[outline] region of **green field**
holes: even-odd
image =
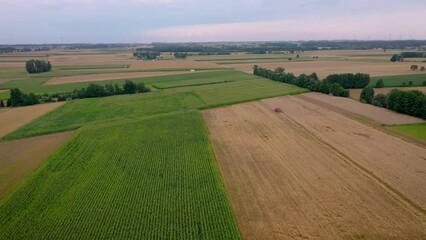
[[[411,75],[408,75],[392,76],[372,77],[371,79],[370,86],[375,86],[377,81],[381,78],[384,82],[385,87],[401,87],[405,83],[406,83],[408,87],[409,80],[413,82],[413,86],[422,86],[423,82],[425,82],[426,80],[426,74],[415,74]]]
[[[147,119],[140,121],[112,124],[82,128],[65,144],[61,147],[9,197],[0,202],[0,239],[166,239],[241,239],[214,157],[202,118],[198,112],[191,111],[184,113]]]
[[[56,93],[71,92],[75,89],[80,89],[87,86],[92,83],[104,85],[108,83],[116,84],[114,83],[123,84],[126,79],[89,82],[74,83],[70,84],[48,85],[42,85],[53,77],[84,75],[90,74],[111,73],[136,72],[149,72],[153,71],[158,72],[171,71],[188,71],[188,74],[181,75],[140,78],[133,78],[132,80],[137,83],[143,82],[149,85],[156,83],[168,82],[172,81],[198,79],[202,78],[207,79],[215,78],[218,81],[224,81],[228,79],[221,80],[222,77],[242,78],[242,75],[238,75],[238,72],[226,69],[218,69],[214,72],[200,72],[190,73],[188,69],[161,69],[136,71],[134,70],[123,69],[119,70],[115,69],[101,69],[67,70],[54,70],[48,73],[34,74],[27,74],[24,70],[16,69],[7,70],[2,68],[0,71],[0,76],[4,79],[20,79],[18,80],[13,80],[0,84],[0,89],[18,88],[25,93],[29,93],[42,94],[47,93],[51,94]],[[0,99],[5,99],[9,98],[9,92],[4,93],[0,93]],[[196,69],[197,71],[208,70],[210,69]],[[198,76],[198,74],[206,74],[204,75]],[[224,73],[219,72],[224,70]],[[232,71],[233,75],[229,73]]]
[[[191,109],[203,109],[227,105],[266,98],[306,92],[307,90],[295,86],[273,81],[236,71],[225,71],[221,72],[214,72],[193,74],[188,81],[195,81],[198,77],[200,82],[213,79],[220,79],[224,81],[228,80],[229,82],[217,84],[175,88],[157,91],[149,93],[132,95],[124,95],[90,99],[74,100],[19,129],[13,133],[3,138],[8,140],[74,129],[90,124],[96,124],[110,121],[114,121],[144,117],[160,114]],[[161,77],[155,80],[156,82],[177,81],[183,84],[186,84],[184,80],[188,78],[183,75]]]
[[[426,141],[426,123],[422,123],[418,124],[414,124],[402,125],[397,125],[391,127],[394,129],[396,129],[407,134]]]

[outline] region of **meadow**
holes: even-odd
[[[411,135],[415,137],[426,141],[426,123],[418,123],[420,124],[415,124],[397,125],[391,126],[391,128],[396,129],[407,134]]]
[[[82,128],[25,181],[12,195],[0,203],[0,239],[26,239],[67,238],[90,239],[96,238],[111,239],[241,239],[215,160],[201,116],[198,112],[190,112],[130,122]]]
[[[408,87],[409,85],[410,80],[413,84],[412,86],[423,86],[423,83],[426,82],[426,74],[416,74],[414,75],[406,75],[392,76],[388,76],[372,77],[370,84],[370,86],[374,87],[379,79],[382,79],[385,87],[400,87],[404,86],[404,82]]]
[[[210,84],[205,85],[176,88],[142,94],[116,96],[101,98],[74,100],[67,103],[62,107],[45,115],[26,125],[4,138],[8,140],[74,129],[90,124],[96,124],[104,122],[133,118],[138,118],[176,111],[191,109],[202,109],[278,96],[305,92],[308,90],[291,85],[283,84],[240,72],[231,70],[227,71],[192,74],[188,78],[182,75],[152,78],[152,81],[145,79],[139,81],[145,81],[148,85],[152,83],[167,82],[173,82],[177,81],[184,86],[186,81],[212,81],[212,79],[220,79],[220,81],[230,81],[212,85]]]

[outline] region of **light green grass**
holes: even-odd
[[[84,128],[80,130],[58,150],[9,197],[0,202],[0,239],[215,239],[241,239],[215,160],[201,115],[197,111],[131,122]]]
[[[235,71],[222,72],[219,79],[233,81],[219,84],[187,87],[176,88],[141,94],[116,96],[101,98],[74,100],[34,121],[26,125],[14,132],[4,138],[7,140],[62,131],[73,129],[92,124],[97,124],[110,121],[118,121],[124,119],[140,118],[159,114],[190,109],[203,109],[279,96],[306,92],[307,90],[295,86],[269,80],[255,76]],[[204,77],[206,73],[198,75],[198,77]],[[195,78],[197,75],[190,75]],[[164,77],[164,82],[168,79]],[[205,78],[199,78],[201,81]]]
[[[217,79],[213,81],[226,81],[226,79],[220,80],[223,78],[241,78],[244,76],[236,71],[227,69],[223,70],[219,70],[212,72],[202,72],[202,70],[197,70],[200,72],[190,73],[188,69],[188,74],[171,75],[167,76],[138,78],[126,78],[115,80],[98,81],[51,85],[42,85],[54,76],[67,76],[72,75],[93,74],[102,73],[100,72],[93,72],[94,70],[76,72],[70,71],[61,71],[60,73],[42,74],[35,76],[30,76],[30,79],[22,80],[13,80],[0,85],[0,89],[19,88],[22,92],[27,93],[43,94],[47,93],[51,94],[56,93],[71,92],[75,89],[80,89],[88,86],[93,83],[103,85],[110,83],[122,85],[126,79],[130,79],[136,83],[143,82],[149,86],[155,83],[171,82],[174,81],[201,79]],[[9,98],[9,93],[0,93],[0,99],[5,99]],[[163,71],[179,71],[175,69],[167,69]],[[101,71],[107,71],[105,69]]]
[[[412,75],[406,75],[392,76],[372,77],[371,79],[370,86],[375,86],[377,81],[381,78],[384,82],[385,87],[399,87],[403,86],[403,83],[406,83],[408,87],[409,80],[413,82],[413,86],[422,86],[422,84],[426,79],[426,74],[414,74]]]
[[[398,125],[390,126],[394,129],[396,129],[407,134],[426,141],[426,123],[422,123],[418,124],[414,124],[402,125]]]

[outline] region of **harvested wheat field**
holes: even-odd
[[[103,65],[129,65],[138,62],[132,58],[131,54],[122,54],[80,54],[68,55],[54,55],[48,58],[54,67],[57,66],[74,66]]]
[[[375,121],[376,122],[387,125],[421,123],[426,122],[422,119],[418,118],[407,115],[394,112],[387,109],[378,107],[368,104],[364,104],[358,101],[352,99],[332,96],[320,93],[313,93],[309,93],[301,95],[303,97],[307,100],[321,105],[325,105],[329,107],[333,107],[349,112],[354,113]]]
[[[193,68],[220,68],[223,67],[216,64],[207,62],[202,62],[187,60],[169,60],[147,61],[143,61],[139,60],[131,66],[130,69],[144,70],[155,69],[171,69],[186,68],[184,69]]]
[[[57,102],[55,103],[51,103],[41,104],[30,106],[21,107],[13,108],[9,108],[5,111],[0,112],[0,138],[1,138],[10,133],[14,131],[24,125],[39,117],[60,106],[66,102]]]
[[[203,112],[223,179],[233,207],[241,233],[244,239],[416,239],[426,239],[426,219],[423,210],[419,207],[426,198],[424,173],[426,169],[425,162],[426,150],[422,148],[386,134],[336,113],[305,101],[296,97],[282,97],[210,110]],[[420,205],[416,206],[405,199],[395,188]],[[274,113],[274,107],[280,107],[284,113]],[[383,181],[376,176],[384,177]],[[392,185],[388,187],[385,181]]]
[[[53,134],[5,142],[0,142],[0,188],[0,200],[13,190],[17,186],[40,165],[43,161],[47,159],[49,155],[66,141],[72,134],[72,132],[65,132],[63,133]]]
[[[391,90],[396,88],[397,89],[404,91],[417,90],[421,91],[426,94],[426,87],[401,87],[399,88],[395,87],[392,87],[388,88],[374,88],[375,95],[380,94],[388,94]],[[355,99],[359,100],[362,89],[350,89],[350,96]]]
[[[94,74],[84,75],[69,76],[61,77],[55,77],[44,83],[43,85],[53,85],[85,82],[100,81],[120,79],[142,78],[147,77],[167,76],[171,75],[190,74],[194,74],[189,71],[166,71],[164,72],[137,72],[115,73]]]
[[[283,67],[287,70],[285,71],[297,74],[295,75],[317,73],[320,78],[324,78],[330,74],[345,73],[367,73],[373,76],[390,76],[397,75],[420,74],[425,72],[409,70],[412,63],[400,62],[396,63],[388,62],[362,62],[328,61],[308,61],[306,62],[285,62],[263,63],[256,64],[262,67],[267,68],[272,70],[278,67]],[[221,65],[249,73],[252,73],[252,67],[257,63],[253,63],[249,64],[237,64]]]

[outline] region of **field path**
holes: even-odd
[[[422,211],[406,202],[404,198],[392,191],[355,165],[343,154],[327,144],[324,138],[312,132],[311,126],[324,133],[339,133],[333,127],[343,121],[348,131],[355,131],[353,135],[361,137],[365,129],[377,131],[341,115],[335,121],[329,122],[328,114],[338,114],[319,107],[311,108],[309,103],[295,97],[283,97],[204,111],[203,115],[206,121],[223,178],[233,206],[243,239],[339,239],[360,237],[378,239],[421,239],[426,237],[426,219]],[[419,190],[419,195],[411,191],[414,187],[422,188],[424,163],[418,158],[426,152],[415,145],[407,149],[415,152],[417,168],[408,163],[409,156],[400,165],[397,158],[388,159],[388,164],[395,164],[401,166],[409,165],[409,169],[402,173],[401,188],[405,187],[404,181],[414,181],[406,191],[418,200],[424,199],[423,190]],[[357,148],[358,154],[373,154],[370,149]],[[388,169],[384,168],[383,175],[390,174],[395,167]],[[282,107],[283,113],[274,113],[274,107]],[[381,137],[391,137],[390,141],[400,142],[392,137],[382,133]],[[346,136],[333,136],[338,141]],[[370,163],[374,170],[378,166]],[[314,122],[318,117],[321,124]],[[408,175],[415,171],[414,177]],[[384,140],[375,138],[376,142]],[[305,123],[300,120],[306,118]]]
[[[14,131],[24,125],[39,117],[60,106],[66,102],[57,102],[55,103],[39,104],[37,105],[21,107],[13,108],[7,108],[0,112],[0,139],[6,135]]]

